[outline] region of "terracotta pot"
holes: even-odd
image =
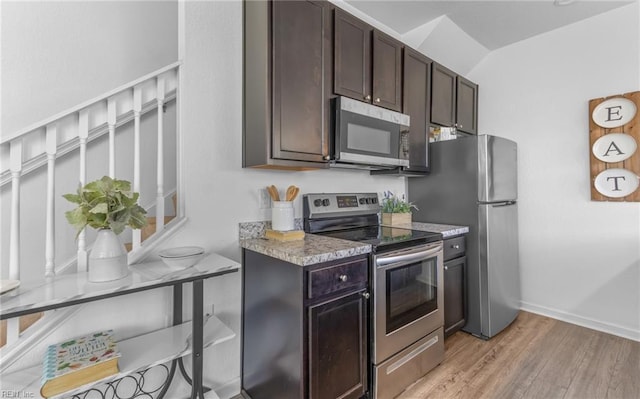
[[[110,229],[100,229],[89,255],[88,264],[88,280],[92,282],[103,282],[117,280],[123,278],[128,275],[127,253],[123,244],[115,233]]]

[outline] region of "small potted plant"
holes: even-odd
[[[404,195],[400,198],[389,191],[385,191],[382,201],[382,224],[390,226],[411,225],[412,220],[411,208],[418,210],[418,208],[410,202],[406,201]]]
[[[65,213],[68,222],[76,228],[78,235],[87,225],[99,231],[89,255],[88,266],[88,281],[97,282],[116,280],[124,277],[128,274],[127,255],[124,245],[118,238],[118,234],[122,233],[127,226],[133,229],[139,229],[145,226],[147,222],[145,209],[138,205],[139,193],[131,192],[131,183],[125,180],[118,180],[105,176],[100,179],[93,181],[78,189],[77,193],[63,195],[64,198],[78,206],[74,209]]]

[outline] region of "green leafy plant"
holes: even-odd
[[[64,198],[73,203],[78,204],[76,208],[65,213],[68,222],[76,228],[79,234],[87,225],[95,229],[111,229],[114,233],[119,234],[128,226],[134,229],[139,229],[145,226],[147,222],[145,209],[138,205],[139,193],[131,191],[131,183],[125,180],[118,180],[105,176],[100,179],[89,183],[82,187],[78,188],[77,194],[64,194]]]
[[[412,208],[418,210],[416,206],[409,202],[405,200],[404,195],[400,198],[395,195],[389,191],[385,191],[383,195],[382,204],[382,213],[410,213]]]

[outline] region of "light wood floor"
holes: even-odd
[[[530,313],[521,312],[516,321],[499,335],[487,341],[481,340],[463,332],[457,332],[445,341],[446,350],[444,362],[400,395],[397,399],[445,399],[449,398],[476,399],[480,398],[503,399],[535,398],[546,399],[603,399],[607,398],[640,399],[640,343]]]

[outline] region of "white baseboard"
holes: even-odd
[[[606,323],[589,318],[581,316],[564,311],[533,304],[522,301],[521,304],[521,309],[525,311],[545,316],[595,330],[614,335],[624,338],[640,342],[640,330],[636,330],[610,323]]]
[[[241,387],[240,378],[236,377],[223,385],[215,388],[215,390],[220,399],[229,399],[235,397],[240,394]]]

